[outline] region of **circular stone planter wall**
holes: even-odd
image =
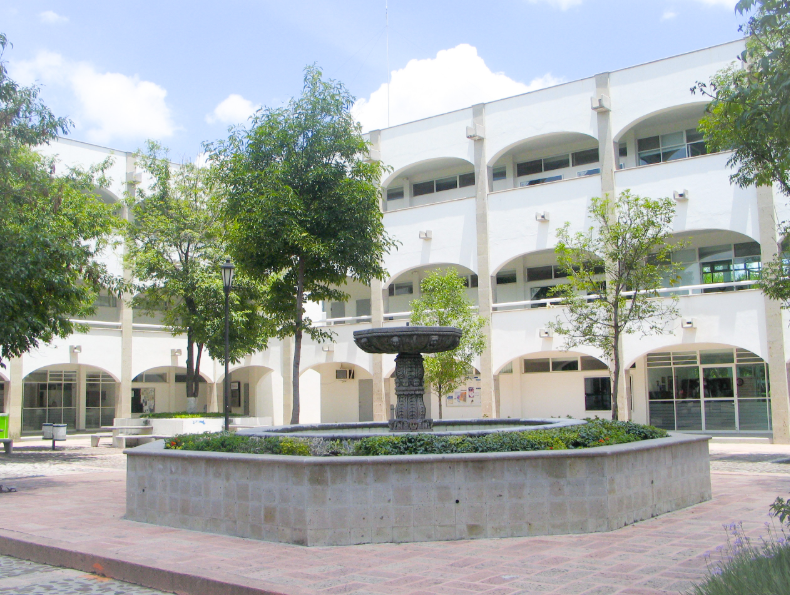
[[[579,533],[607,531],[707,500],[711,497],[707,436],[674,435],[668,438],[580,450],[471,454],[356,457],[305,457],[166,450],[160,441],[127,450],[127,519],[194,530],[304,545],[319,546]]]

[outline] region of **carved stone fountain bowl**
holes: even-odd
[[[407,327],[385,328],[376,328],[357,331],[353,332],[355,344],[365,352],[374,354],[395,353],[412,354],[435,353],[447,351],[454,349],[458,346],[462,335],[462,330],[452,327],[430,327],[411,326]]]

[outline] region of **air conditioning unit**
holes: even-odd
[[[551,329],[545,328],[541,328],[539,329],[538,330],[538,334],[540,338],[549,338],[553,337],[553,332]]]
[[[536,221],[541,222],[548,222],[550,219],[548,210],[544,212],[536,212],[535,217]]]
[[[681,328],[694,328],[696,327],[696,323],[695,318],[689,317],[685,318],[681,318]]]
[[[337,369],[336,372],[336,380],[350,380],[354,379],[354,369]]]
[[[689,195],[688,190],[685,189],[681,191],[674,191],[673,193],[673,197],[675,201],[686,201],[689,199]]]

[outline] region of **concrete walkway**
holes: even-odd
[[[356,595],[392,593],[418,595],[548,593],[603,595],[618,593],[636,595],[682,592],[706,573],[706,554],[727,540],[722,524],[742,521],[747,533],[757,538],[765,534],[768,506],[777,496],[790,494],[790,465],[780,462],[790,456],[788,447],[712,445],[713,467],[739,465],[735,473],[717,472],[713,475],[714,500],[613,532],[587,535],[319,548],[284,545],[154,526],[124,520],[125,474],[106,459],[95,464],[102,471],[46,474],[46,456],[32,462],[43,476],[0,482],[17,486],[18,493],[0,494],[0,554],[101,574],[163,591],[196,594],[284,593],[289,595],[351,593]],[[12,476],[6,467],[19,465],[0,455],[0,478]],[[122,457],[110,449],[95,456]],[[81,466],[88,460],[78,457]]]

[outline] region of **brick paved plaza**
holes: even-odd
[[[41,443],[25,441],[11,457],[0,455],[0,484],[17,486],[18,492],[0,496],[0,593],[105,593],[154,594],[159,592],[202,593],[365,594],[473,594],[509,595],[519,593],[591,594],[638,594],[680,593],[706,572],[705,553],[726,541],[722,524],[743,521],[745,531],[756,538],[764,534],[768,506],[777,495],[788,496],[790,488],[790,448],[767,445],[711,444],[714,500],[613,532],[586,535],[318,548],[305,548],[154,526],[124,520],[125,456],[110,448],[90,448],[85,440],[73,439],[57,452],[47,451]],[[95,573],[158,589],[153,590],[105,579]],[[65,570],[40,563],[78,569]]]

